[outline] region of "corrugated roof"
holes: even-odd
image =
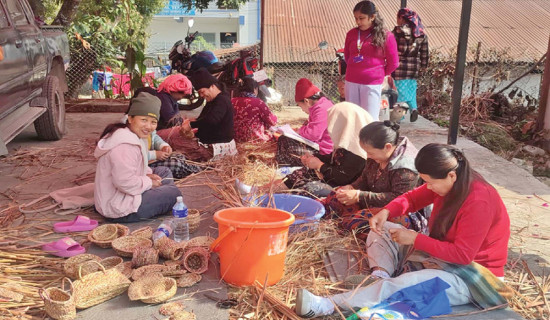
[[[265,32],[264,63],[287,62],[325,62],[334,59],[334,52],[331,47],[339,48],[343,46],[347,31],[355,26],[352,10],[358,0],[265,0]],[[484,49],[506,50],[516,60],[527,60],[538,59],[546,52],[550,33],[550,0],[473,0],[468,46],[475,47],[480,40]],[[418,12],[421,17],[429,37],[430,48],[437,49],[447,55],[457,46],[462,4],[462,0],[408,0],[408,7]],[[395,17],[400,5],[400,0],[375,1],[388,29],[395,26]],[[324,40],[331,46],[326,50],[317,49],[318,43]]]

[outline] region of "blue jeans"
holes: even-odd
[[[110,219],[111,222],[122,223],[137,222],[170,212],[176,202],[176,198],[182,194],[175,184],[172,179],[162,180],[162,185],[158,187],[147,190],[142,195],[142,199],[141,204],[137,211],[124,217],[114,219]],[[159,166],[159,167],[152,168],[154,173],[162,178],[172,178],[173,176],[169,168]]]

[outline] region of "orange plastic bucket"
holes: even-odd
[[[267,285],[273,285],[283,277],[289,226],[295,221],[294,215],[285,211],[269,208],[247,207],[220,210],[214,214],[214,219],[218,224],[219,237],[211,244],[211,251],[219,251],[220,267],[220,273],[223,280],[230,284],[237,286],[246,286],[253,285],[257,280],[262,286],[267,281]]]

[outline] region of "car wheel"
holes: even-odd
[[[60,140],[65,132],[65,104],[63,92],[61,91],[58,78],[51,75],[47,77],[43,87],[42,96],[47,99],[46,112],[39,117],[34,123],[35,129],[40,139],[45,140]]]

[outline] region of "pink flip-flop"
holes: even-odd
[[[48,243],[42,245],[42,249],[50,254],[55,255],[61,257],[71,257],[80,254],[85,253],[85,248],[81,246],[78,242],[69,237],[65,237],[56,241]]]
[[[78,215],[75,219],[71,221],[61,222],[54,224],[54,231],[58,233],[67,232],[89,231],[92,230],[98,226],[98,222],[85,216]]]

